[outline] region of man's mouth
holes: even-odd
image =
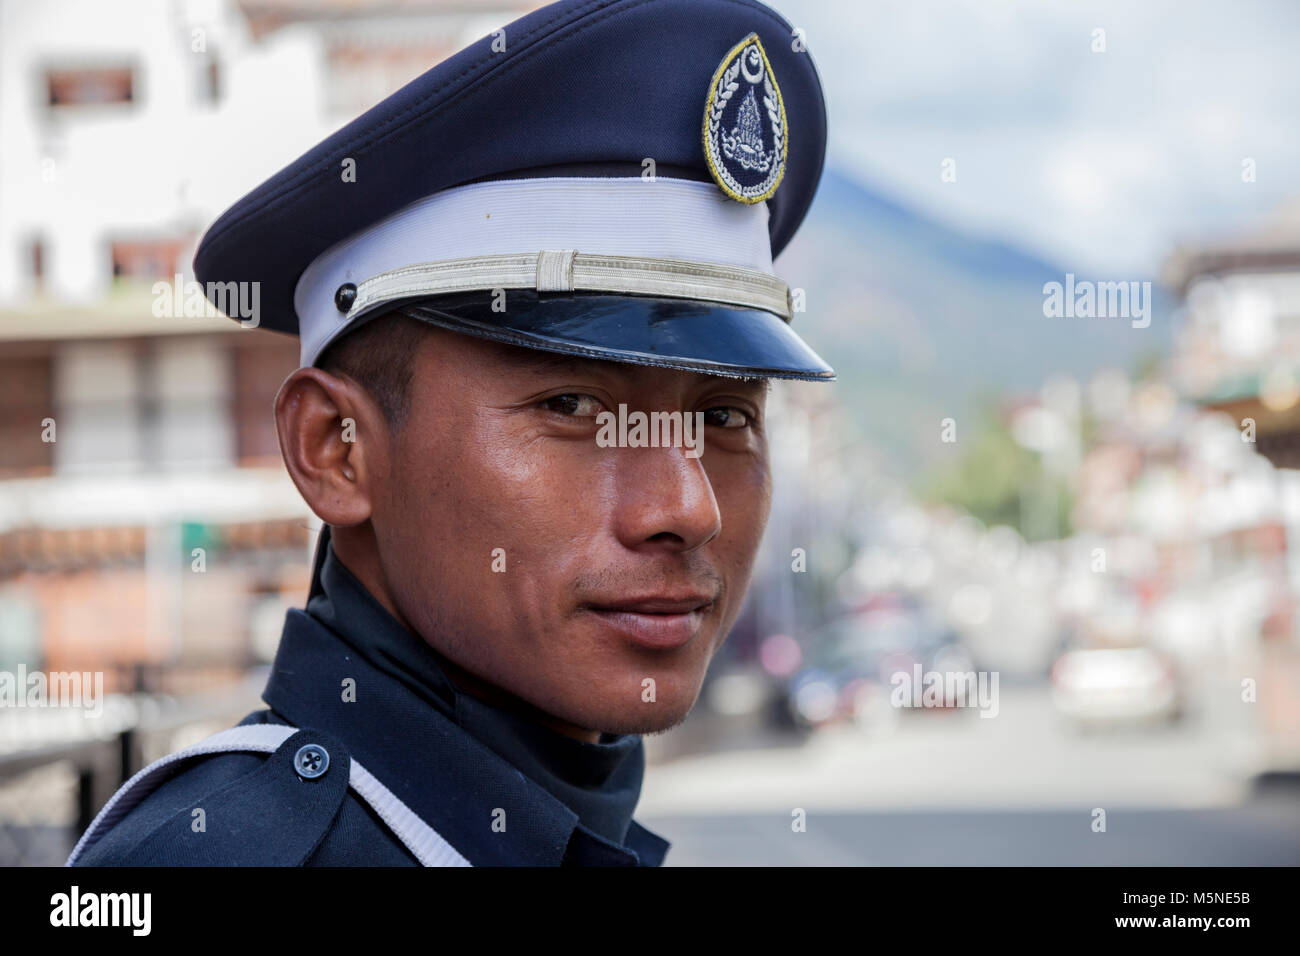
[[[583,610],[595,616],[604,624],[640,646],[657,650],[671,650],[685,645],[699,633],[705,617],[716,599],[713,595],[691,593],[683,595],[649,595],[607,602],[589,602],[583,605]]]

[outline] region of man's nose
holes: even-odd
[[[721,517],[709,478],[700,457],[690,457],[682,447],[620,448],[614,531],[624,545],[633,550],[662,549],[677,552],[690,552],[708,543],[721,532]]]

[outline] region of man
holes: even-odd
[[[708,664],[739,613],[768,511],[771,485],[763,420],[767,379],[829,380],[834,374],[790,329],[790,292],[770,267],[810,205],[823,162],[826,116],[815,68],[787,23],[749,0],[569,0],[534,12],[433,69],[254,190],[210,227],[195,256],[195,274],[205,283],[258,282],[265,326],[301,336],[302,366],[285,381],[274,407],[284,462],[308,505],[324,522],[306,609],[290,611],[264,699],[270,708],[141,772],[110,800],[69,859],[74,864],[660,865],[668,844],[632,820],[644,766],[641,735],[677,725],[695,704]]]

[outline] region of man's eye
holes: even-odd
[[[716,427],[733,428],[744,428],[749,422],[748,416],[742,411],[734,407],[716,407],[705,411],[705,423]]]
[[[581,394],[561,394],[542,401],[541,405],[548,410],[567,416],[578,417],[593,417],[599,413],[603,407],[600,401],[593,396]]]

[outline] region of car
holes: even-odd
[[[1086,648],[1067,651],[1052,666],[1050,678],[1052,700],[1058,711],[1078,729],[1165,722],[1177,717],[1179,710],[1179,696],[1175,669],[1169,659],[1147,646],[1113,648]]]
[[[814,727],[850,720],[863,730],[890,728],[902,713],[924,709],[907,705],[898,706],[893,699],[893,676],[901,672],[911,676],[918,664],[925,671],[970,670],[970,659],[954,631],[937,624],[923,606],[904,598],[882,598],[835,619],[807,638],[806,664],[791,677],[784,695],[796,725]],[[958,702],[944,698],[939,707],[950,708]]]

